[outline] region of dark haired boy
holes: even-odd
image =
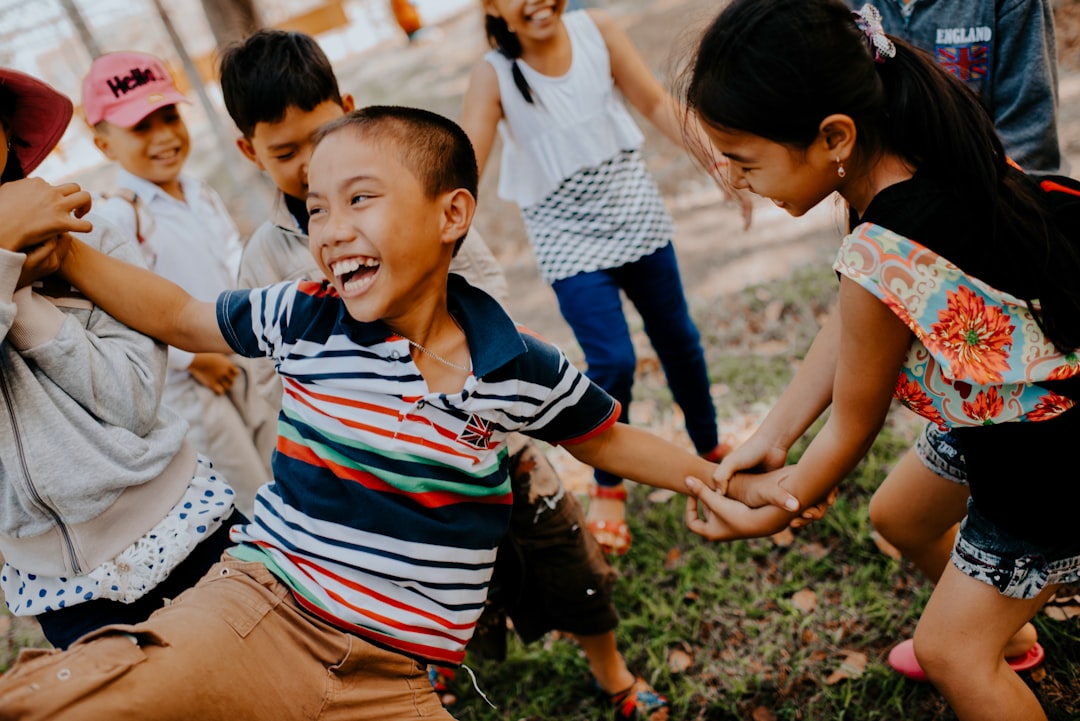
[[[500,657],[505,652],[506,614],[520,637],[528,644],[554,629],[573,634],[585,652],[598,685],[610,695],[613,705],[625,706],[627,701],[645,717],[651,717],[668,703],[648,683],[631,672],[617,647],[614,631],[619,620],[611,597],[617,575],[586,526],[580,503],[567,490],[537,444],[515,433],[509,440],[511,485],[515,502],[508,535],[501,546],[488,609],[481,621],[472,650]],[[313,134],[323,123],[340,117],[353,108],[353,97],[341,93],[331,64],[315,40],[300,33],[264,29],[224,52],[220,76],[225,105],[242,135],[236,143],[246,157],[268,173],[278,189],[272,216],[252,234],[240,263],[240,287],[258,287],[286,280],[322,278],[308,249],[307,172]],[[502,269],[478,233],[471,231],[449,268],[501,301],[509,295]],[[266,363],[257,382],[266,402],[280,409],[282,388],[271,364]]]
[[[272,358],[285,385],[273,482],[260,488],[253,522],[234,529],[234,546],[200,583],[143,624],[102,629],[70,649],[22,659],[0,682],[0,703],[7,718],[92,719],[267,718],[379,719],[448,717],[428,681],[423,663],[458,664],[482,610],[496,552],[509,520],[511,498],[505,436],[516,431],[567,447],[579,460],[641,482],[685,492],[687,476],[709,479],[717,466],[642,430],[618,423],[619,404],[587,379],[555,348],[517,328],[494,299],[447,271],[455,249],[466,235],[475,209],[476,167],[469,139],[455,123],[425,110],[382,107],[355,111],[325,128],[313,143],[308,194],[310,251],[325,278],[222,293],[216,303],[200,302],[158,276],[73,243],[60,273],[124,322],[177,347]]]

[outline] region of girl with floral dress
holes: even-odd
[[[758,503],[760,490],[780,484],[805,506],[833,489],[864,455],[885,420],[893,396],[942,428],[952,429],[965,460],[971,498],[954,546],[936,549],[940,578],[915,632],[913,655],[961,719],[1046,719],[1037,699],[1005,658],[1032,649],[1035,640],[1021,631],[1059,585],[1080,580],[1080,545],[1075,534],[1075,509],[1080,502],[1074,442],[1080,429],[1080,368],[1075,351],[1080,345],[1080,254],[1057,204],[1077,186],[1069,179],[1050,179],[1042,186],[1010,165],[991,120],[975,96],[924,54],[884,32],[872,5],[854,14],[840,0],[736,0],[706,29],[687,77],[686,102],[702,118],[715,148],[730,161],[731,180],[798,216],[837,192],[848,205],[851,229],[837,256],[839,312],[823,327],[794,379],[754,435],[727,456],[715,476],[723,495],[695,482],[686,520],[692,529],[714,540],[765,535],[786,526],[794,511]],[[909,506],[894,505],[896,526],[924,524],[925,488],[909,482],[914,475],[894,474],[879,491],[911,497]],[[829,418],[796,464],[782,466],[791,444],[831,405]]]

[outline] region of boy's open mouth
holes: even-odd
[[[345,293],[350,294],[361,292],[372,282],[380,266],[379,261],[369,257],[353,257],[332,262],[329,267],[334,274],[339,286]]]

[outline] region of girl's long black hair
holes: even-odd
[[[991,118],[977,96],[924,52],[893,36],[895,56],[876,63],[866,35],[855,23],[850,9],[840,0],[735,0],[708,27],[690,64],[684,90],[687,108],[713,127],[746,132],[802,150],[816,139],[821,121],[832,113],[846,114],[856,122],[858,154],[867,159],[884,152],[896,154],[921,173],[948,182],[963,203],[993,214],[990,237],[985,239],[985,252],[1016,261],[1016,272],[1026,275],[1021,285],[1038,289],[1037,306],[1028,297],[1028,304],[1047,337],[1063,352],[1080,348],[1080,243],[1070,243],[1050,216],[1048,201],[1034,181],[1010,167]]]
[[[515,85],[528,103],[534,104],[533,94],[520,68],[518,61],[522,53],[522,48],[519,38],[511,31],[503,18],[485,14],[485,29],[489,44],[493,48],[512,61],[511,68],[512,75]]]

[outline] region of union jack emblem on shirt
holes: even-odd
[[[990,51],[987,42],[961,46],[937,46],[937,62],[961,81],[968,82],[988,77],[989,69]]]
[[[492,439],[494,431],[492,422],[484,419],[476,414],[472,414],[469,419],[464,429],[458,436],[459,441],[473,448],[480,450],[488,450],[493,446]]]

